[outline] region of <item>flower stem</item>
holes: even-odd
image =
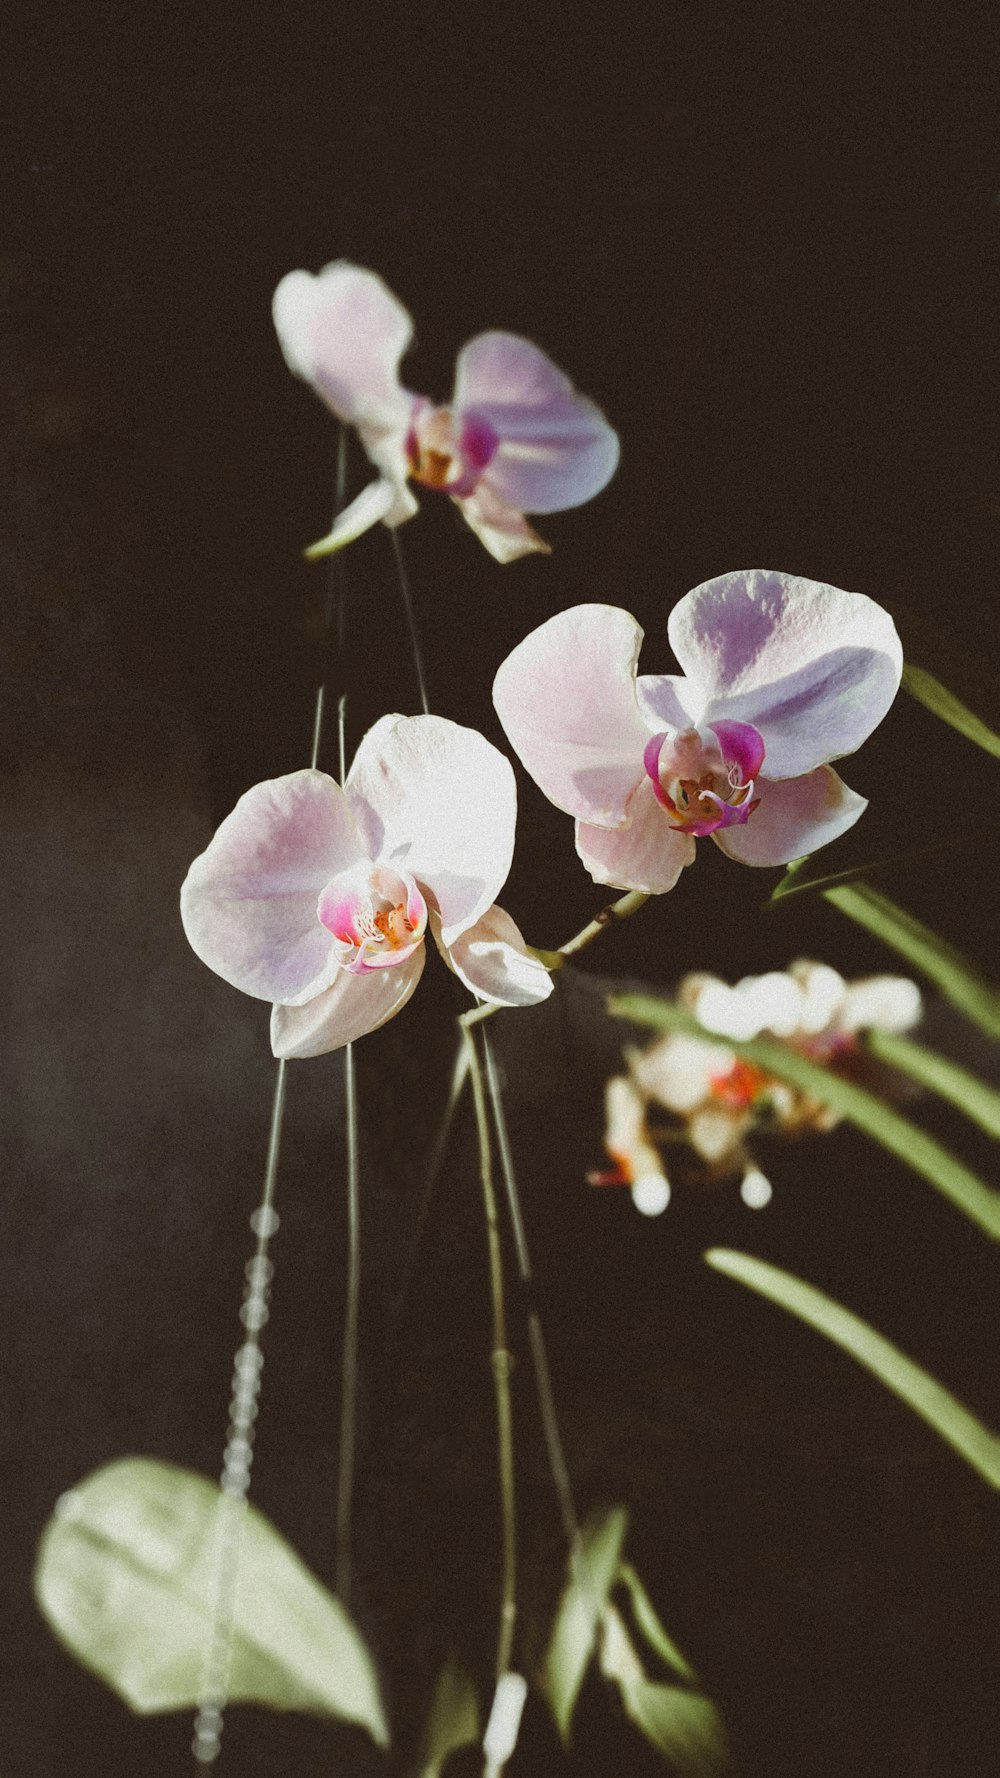
[[[571,1552],[579,1543],[579,1524],[559,1429],[545,1340],[540,1318],[533,1296],[534,1281],[496,1064],[488,1036],[484,1032],[482,1041],[486,1068],[486,1079],[515,1244],[520,1278],[528,1297],[528,1330],[539,1408],[552,1477],[558,1500],[563,1527]]]
[[[360,1202],[357,1127],[357,1100],[353,1045],[347,1044],[344,1050],[348,1234],[348,1268],[342,1360],[342,1377],[335,1557],[336,1591],[345,1605],[349,1602],[351,1585],[353,1484],[355,1463],[359,1304],[360,1296]]]
[[[479,1149],[480,1170],[487,1234],[493,1320],[492,1364],[496,1401],[503,1554],[502,1561],[502,1589],[496,1660],[496,1671],[498,1680],[510,1667],[516,1617],[516,1529],[512,1410],[510,1386],[511,1355],[507,1343],[502,1253],[492,1172],[491,1146],[483,1077],[474,1035],[463,1027],[462,1036],[468,1055]]]

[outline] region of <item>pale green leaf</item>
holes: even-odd
[[[856,1315],[808,1283],[768,1263],[748,1255],[725,1249],[710,1249],[705,1256],[708,1265],[751,1288],[793,1314],[845,1350],[927,1422],[994,1488],[1000,1488],[1000,1439],[949,1393],[939,1382]]]
[[[1000,736],[995,732],[932,675],[923,668],[907,663],[903,668],[902,686],[913,698],[921,703],[935,715],[992,756],[1000,758]]]
[[[193,1472],[145,1459],[127,1459],[99,1469],[62,1498],[42,1537],[35,1577],[36,1599],[53,1630],[81,1662],[99,1675],[137,1712],[151,1713],[194,1708],[199,1696],[203,1661],[216,1610],[219,1488]],[[224,1509],[241,1514],[238,1580],[234,1601],[229,1699],[341,1718],[365,1727],[379,1745],[388,1745],[388,1732],[373,1665],[365,1643],[341,1604],[312,1576],[291,1547],[257,1510],[227,1502]]]
[[[873,1029],[867,1036],[867,1046],[877,1058],[904,1073],[919,1084],[954,1105],[995,1139],[1000,1140],[1000,1092],[950,1060],[898,1034]]]
[[[634,1568],[629,1563],[621,1562],[616,1577],[628,1589],[636,1627],[665,1664],[691,1683],[697,1683],[697,1676],[662,1624]]]
[[[567,1741],[573,1711],[594,1646],[598,1622],[616,1575],[627,1524],[627,1511],[619,1506],[602,1516],[593,1517],[583,1530],[580,1549],[570,1561],[570,1577],[559,1606],[539,1681],[563,1739]]]
[[[722,1045],[836,1111],[927,1180],[988,1235],[1000,1240],[1000,1193],[992,1189],[944,1147],[880,1099],[828,1068],[823,1068],[779,1040],[759,1038],[742,1042],[712,1034],[674,1003],[642,995],[627,995],[611,999],[608,1010],[614,1015],[661,1029],[682,1031]]]
[[[855,921],[929,977],[952,1004],[993,1038],[1000,1038],[1000,993],[983,978],[957,949],[939,937],[914,917],[865,883],[826,889],[825,898],[840,911]]]
[[[420,1778],[439,1778],[449,1756],[461,1748],[478,1742],[480,1736],[478,1703],[475,1690],[467,1674],[453,1662],[447,1662],[439,1675],[434,1691],[427,1726]]]
[[[600,1671],[617,1685],[626,1713],[646,1737],[667,1758],[681,1778],[716,1778],[728,1762],[727,1742],[721,1719],[712,1702],[703,1693],[680,1686],[648,1680],[618,1612],[610,1605],[604,1612]]]

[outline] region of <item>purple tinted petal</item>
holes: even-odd
[[[671,613],[668,629],[671,645],[687,675],[703,692],[704,707],[699,719],[713,724],[718,718],[752,723],[764,737],[769,777],[801,776],[823,763],[855,750],[885,715],[898,689],[902,666],[902,652],[892,619],[868,597],[782,573],[754,570],[728,574],[692,590]]]
[[[629,824],[613,830],[577,823],[576,850],[595,882],[655,894],[666,892],[674,886],[683,868],[693,862],[696,848],[692,837],[673,829],[668,814],[658,805],[651,780],[643,777],[628,804]]]
[[[729,856],[747,865],[763,867],[781,865],[819,849],[853,826],[867,806],[866,800],[851,790],[829,766],[823,766],[805,776],[777,781],[758,779],[754,787],[760,803],[743,826],[729,827],[714,834],[715,843]]]
[[[760,732],[751,724],[724,720],[710,723],[710,727],[718,739],[726,766],[734,765],[739,770],[739,783],[748,784],[758,775],[765,758],[765,745]]]
[[[509,741],[529,773],[553,803],[578,818],[596,826],[618,826],[625,820],[628,801],[643,772],[643,754],[649,735],[635,698],[635,665],[642,639],[642,629],[626,611],[603,605],[582,605],[561,613],[531,633],[510,655],[498,671],[493,687],[494,704]]]
[[[463,348],[457,361],[454,409],[459,422],[469,410],[490,426],[500,445],[488,469],[489,485],[502,502],[521,512],[538,513],[552,512],[581,504],[603,488],[615,470],[619,452],[617,436],[594,404],[577,393],[568,378],[532,343],[515,335],[491,331],[476,337]]]
[[[257,997],[290,1003],[310,998],[330,981],[336,962],[331,936],[316,918],[317,897],[330,877],[364,859],[364,848],[342,789],[324,773],[307,770],[259,784],[246,793],[220,827],[206,851],[192,865],[181,893],[181,912],[186,934],[196,954],[227,981]]]
[[[640,708],[651,726],[660,729],[667,727],[682,730],[699,724],[703,700],[696,687],[683,678],[672,675],[639,675],[637,679],[637,695]]]
[[[497,433],[486,417],[474,411],[468,411],[462,417],[458,442],[459,453],[466,468],[478,475],[484,471],[495,456],[499,443]]]

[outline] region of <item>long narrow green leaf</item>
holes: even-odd
[[[843,884],[854,882],[872,873],[921,858],[940,857],[952,842],[954,835],[938,839],[934,842],[872,859],[832,872],[816,861],[816,855],[807,855],[789,864],[765,906],[774,904],[805,893],[815,893]]]
[[[660,1029],[680,1030],[724,1046],[832,1108],[921,1175],[993,1239],[1000,1239],[1000,1192],[994,1191],[950,1152],[882,1100],[830,1070],[821,1067],[777,1040],[760,1038],[742,1042],[719,1038],[674,1004],[639,994],[611,998],[608,1010],[614,1015]]]
[[[813,1327],[856,1359],[930,1425],[991,1486],[1000,1490],[1000,1440],[929,1374],[856,1315],[808,1283],[764,1261],[736,1251],[716,1248],[704,1254],[711,1267],[751,1288]]]
[[[219,1489],[198,1474],[146,1459],[126,1459],[97,1470],[62,1498],[42,1537],[35,1577],[36,1598],[51,1627],[79,1660],[96,1673],[136,1712],[153,1713],[194,1708],[200,1694],[203,1658],[216,1611]],[[240,1530],[240,1561],[234,1602],[229,1699],[341,1718],[363,1725],[379,1745],[387,1747],[389,1736],[374,1669],[366,1644],[341,1604],[310,1574],[292,1548],[253,1507],[245,1507]]]
[[[603,1612],[600,1663],[602,1674],[617,1685],[625,1712],[645,1736],[666,1758],[679,1778],[718,1778],[728,1762],[728,1745],[722,1721],[712,1701],[702,1693],[684,1686],[651,1681],[647,1677],[619,1612],[609,1603]]]
[[[691,1684],[697,1684],[697,1676],[662,1624],[636,1571],[630,1563],[620,1562],[617,1578],[629,1591],[636,1626],[663,1662]]]
[[[590,1519],[582,1532],[582,1552],[570,1565],[570,1577],[562,1597],[540,1675],[540,1686],[548,1701],[563,1741],[567,1740],[574,1707],[595,1643],[597,1628],[617,1572],[621,1550],[627,1526],[627,1511],[619,1506],[605,1515]]]
[[[992,756],[1000,758],[1000,736],[990,728],[972,711],[932,675],[923,668],[907,663],[903,668],[902,686],[913,698],[921,703],[935,715]]]
[[[993,1038],[1000,1038],[1000,993],[983,979],[969,962],[957,949],[940,938],[913,916],[866,884],[828,888],[824,893],[829,902],[900,954],[929,977],[960,1011]]]
[[[950,1060],[898,1034],[873,1029],[867,1036],[867,1045],[874,1056],[902,1072],[921,1085],[954,1105],[995,1139],[1000,1141],[1000,1092]]]

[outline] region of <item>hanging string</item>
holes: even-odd
[[[397,570],[401,595],[408,626],[415,669],[423,714],[430,713],[421,647],[409,582],[401,546],[398,527],[391,527],[390,532]]]
[[[263,1364],[260,1335],[269,1317],[269,1300],[273,1269],[268,1246],[279,1225],[275,1201],[286,1093],[286,1060],[277,1062],[262,1198],[249,1220],[258,1244],[245,1269],[245,1289],[239,1315],[247,1334],[235,1357],[228,1427],[215,1528],[213,1618],[204,1660],[191,1749],[197,1766],[211,1765],[219,1757],[231,1659],[242,1528],[246,1514]],[[340,1443],[337,1530],[337,1584],[345,1600],[350,1586],[351,1499],[353,1486],[360,1252],[356,1090],[351,1046],[345,1050],[345,1098],[348,1192],[349,1262]],[[338,561],[333,561],[324,610],[324,635],[328,638],[335,607],[338,619],[337,668],[343,660],[344,592]],[[315,698],[310,765],[317,767],[323,734],[326,686],[320,683]],[[344,506],[346,486],[346,430],[340,427],[335,480],[335,516]],[[340,776],[344,778],[345,700],[342,696],[338,713]]]

